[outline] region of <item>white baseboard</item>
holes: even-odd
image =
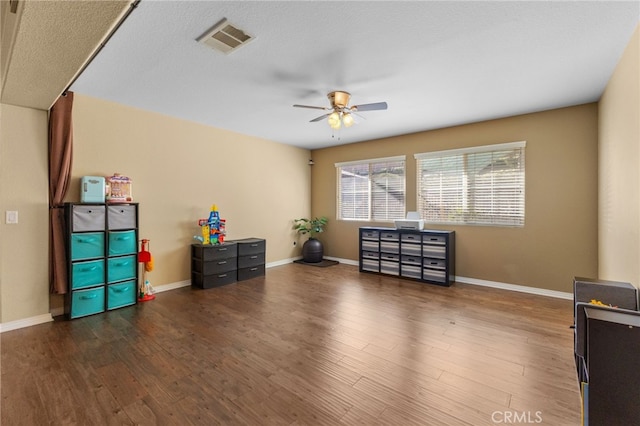
[[[26,318],[18,320],[0,324],[0,333],[41,324],[54,321],[51,313],[47,313],[33,317]]]
[[[54,317],[62,315],[66,314],[65,313],[65,308],[63,307],[57,307],[59,308],[51,309],[50,312],[51,316]]]
[[[267,268],[267,269],[272,267],[281,266],[286,264],[293,263],[294,261],[302,258],[302,256],[298,256],[298,257],[284,259],[272,262],[266,263],[265,268]]]
[[[563,292],[533,287],[519,285],[492,281],[478,279],[459,276],[456,276],[454,281],[462,283],[482,286],[532,294],[545,296],[562,299],[573,300],[573,294],[569,292]],[[340,263],[355,266],[359,266],[359,261],[355,260],[326,256],[326,259],[339,261]]]
[[[153,289],[154,293],[159,293],[184,287],[191,286],[191,280],[183,280],[185,281],[181,281],[162,285],[157,286],[153,286]]]
[[[330,260],[334,260],[340,262],[340,263],[355,266],[359,266],[359,261],[355,260],[341,258],[326,256],[323,258]]]
[[[465,277],[457,276],[455,278],[455,282],[482,286],[514,291],[545,296],[562,299],[573,300],[573,295],[572,293],[556,291],[552,290],[526,286],[491,281]]]

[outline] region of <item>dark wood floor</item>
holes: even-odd
[[[268,269],[265,277],[207,290],[184,288],[158,294],[154,301],[100,315],[69,321],[58,321],[1,334],[1,425],[76,424],[80,425],[119,424],[167,425],[290,424],[489,425],[524,416],[547,425],[576,425],[580,423],[579,389],[574,372],[570,301],[460,284],[447,288],[368,274],[360,274],[355,266],[341,265],[325,268],[293,264]]]

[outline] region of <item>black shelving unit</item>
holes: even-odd
[[[455,231],[415,230],[377,227],[360,227],[359,232],[359,271],[364,272],[370,272],[396,276],[449,287],[454,281],[455,273]]]

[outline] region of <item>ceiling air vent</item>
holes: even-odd
[[[215,50],[217,50],[226,54],[230,53],[250,42],[254,37],[239,29],[234,25],[224,19],[212,29],[196,40],[199,42]]]

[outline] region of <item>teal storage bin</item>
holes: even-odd
[[[121,283],[112,284],[107,287],[107,309],[109,310],[135,304],[136,300],[137,290],[136,281],[132,280]]]
[[[105,311],[105,290],[104,286],[90,289],[73,291],[70,314],[71,319],[94,314],[100,313]]]
[[[137,258],[136,254],[131,256],[126,256],[108,259],[108,263],[107,282],[109,283],[131,279],[136,279]]]
[[[136,234],[134,230],[129,231],[110,231],[108,234],[108,250],[109,256],[113,256],[137,253],[137,247]]]
[[[72,234],[71,239],[71,260],[78,260],[96,258],[104,256],[104,244],[105,240],[104,233],[100,232],[94,233],[80,233]]]
[[[71,288],[72,290],[89,287],[97,285],[104,284],[105,280],[105,264],[104,260],[95,260],[97,261],[79,262],[72,264]]]

